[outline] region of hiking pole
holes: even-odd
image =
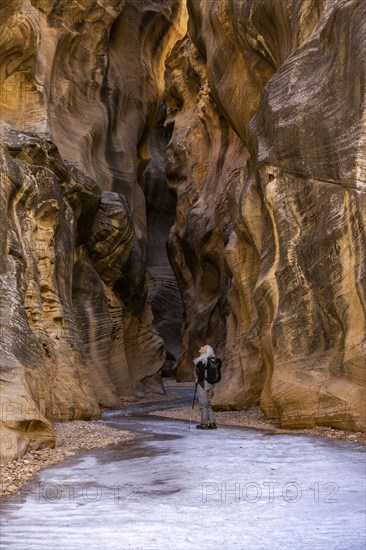
[[[193,411],[196,397],[198,382],[197,380],[195,387],[194,398],[193,397],[192,409],[190,419],[189,428],[190,430],[191,426]]]

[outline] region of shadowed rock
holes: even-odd
[[[231,230],[231,221],[229,216],[226,193],[247,156],[246,148],[221,115],[213,99],[207,80],[204,59],[188,37],[176,45],[167,61],[168,76],[165,97],[168,108],[167,124],[173,127],[172,135],[166,151],[166,171],[168,184],[177,196],[176,219],[168,240],[168,253],[181,291],[184,308],[180,357],[177,367],[178,380],[192,379],[193,373],[192,359],[196,356],[201,345],[210,342],[219,354],[223,351],[225,340],[225,320],[227,313],[226,296],[229,280],[225,265],[225,249]]]

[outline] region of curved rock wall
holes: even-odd
[[[99,415],[99,406],[119,407],[121,397],[131,397],[147,390],[162,391],[160,375],[165,358],[163,343],[155,328],[150,306],[147,302],[146,267],[146,217],[144,193],[137,182],[149,159],[147,143],[163,87],[165,56],[186,29],[186,6],[177,0],[153,1],[122,0],[65,2],[23,1],[13,0],[1,6],[1,95],[0,100],[2,148],[1,179],[1,341],[3,378],[1,428],[1,460],[19,456],[27,447],[53,444],[52,419],[92,418]]]
[[[220,110],[249,149],[250,161],[229,191],[234,230],[227,249],[227,261],[234,279],[229,296],[230,310],[226,348],[227,364],[225,382],[216,388],[216,405],[222,408],[238,408],[251,404],[259,396],[262,409],[270,416],[278,416],[283,426],[306,426],[320,424],[353,429],[365,429],[364,391],[365,387],[365,273],[366,269],[365,246],[365,67],[366,35],[364,2],[298,1],[283,2],[239,0],[218,0],[210,2],[188,2],[190,16],[189,27],[190,36],[205,58],[209,85]]]
[[[7,147],[1,145],[1,229],[2,239],[0,283],[1,287],[1,362],[2,376],[1,417],[1,458],[10,458],[24,452],[28,445],[53,444],[53,432],[47,419],[89,418],[100,413],[95,394],[89,380],[87,363],[80,352],[75,332],[75,317],[71,294],[73,276],[74,232],[74,216],[70,204],[64,200],[59,177],[43,161],[32,163],[36,158],[48,156],[49,145],[23,135],[21,146],[19,133],[6,135],[3,126],[3,137],[7,138]],[[77,185],[80,181],[72,180],[69,185]]]

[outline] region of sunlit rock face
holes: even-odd
[[[365,429],[364,399],[366,362],[365,334],[366,246],[365,97],[366,7],[363,1],[277,1],[219,0],[208,2],[188,1],[190,17],[189,26],[190,36],[205,58],[208,83],[220,111],[248,148],[251,158],[229,190],[229,201],[234,230],[226,250],[226,258],[233,277],[229,297],[226,350],[227,361],[224,380],[216,389],[215,402],[219,408],[237,408],[250,405],[257,397],[267,415],[280,417],[282,426],[294,427],[318,424],[351,429]]]
[[[100,406],[119,407],[121,397],[132,397],[152,389],[161,391],[161,369],[166,356],[162,340],[154,327],[146,282],[146,222],[145,197],[137,181],[149,160],[147,140],[154,121],[163,87],[165,56],[186,30],[186,6],[177,0],[167,0],[162,2],[129,0],[58,2],[12,0],[1,5],[0,29],[1,91],[0,104],[2,145],[1,182],[1,271],[0,275],[2,375],[1,459],[10,459],[23,453],[27,448],[55,444],[50,420],[99,417]]]

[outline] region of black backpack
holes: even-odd
[[[221,381],[221,372],[222,360],[218,357],[210,357],[207,361],[207,365],[205,371],[205,380],[211,384],[215,384]]]

